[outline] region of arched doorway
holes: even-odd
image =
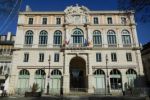
[[[85,89],[87,85],[86,82],[87,84],[86,79],[86,64],[84,59],[80,57],[74,57],[70,62],[70,90],[72,91],[77,90],[81,91],[85,91]]]
[[[43,90],[45,86],[44,87],[45,83],[45,71],[41,69],[37,70],[36,69],[35,76],[35,83],[37,83],[39,88],[38,90],[41,91]]]
[[[28,70],[24,69],[23,69],[19,72],[19,78],[18,76],[19,80],[18,84],[19,82],[18,87],[18,92],[17,90],[18,94],[23,94],[27,91],[29,90],[29,82],[30,74]]]
[[[94,76],[95,81],[94,79],[95,82],[95,87],[94,85],[95,89],[95,93],[105,93],[105,74],[103,70],[99,69],[97,69],[94,73],[93,72]]]
[[[56,69],[55,69],[51,72],[51,76],[50,87],[50,93],[53,94],[60,94],[61,86],[61,78],[62,74],[60,70]]]
[[[110,73],[110,79],[111,89],[113,90],[117,90],[122,88],[122,84],[121,73],[118,69],[113,69]]]
[[[136,71],[132,69],[128,69],[126,73],[128,81],[127,85],[129,89],[130,88],[133,88],[135,85],[135,80],[137,75]]]

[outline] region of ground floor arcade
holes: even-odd
[[[97,93],[104,94],[110,92],[118,92],[122,93],[122,91],[126,90],[126,89],[134,87],[136,82],[137,77],[137,73],[136,68],[126,68],[122,69],[106,67],[107,68],[100,68],[102,67],[96,68],[92,68],[92,74],[88,73],[86,65],[87,65],[86,61],[83,58],[79,57],[75,57],[71,59],[69,63],[69,74],[65,74],[65,73],[62,68],[49,68],[29,69],[21,68],[23,69],[18,69],[18,73],[16,77],[16,81],[17,81],[15,85],[14,90],[17,93],[23,93],[26,91],[31,91],[31,88],[34,83],[38,84],[38,91],[43,91],[43,93],[55,94],[59,94],[62,92],[65,94],[67,94],[71,92],[78,92]]]

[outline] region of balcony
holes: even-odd
[[[108,44],[109,49],[110,48],[114,48],[117,47],[117,44]]]
[[[92,49],[92,46],[90,46],[86,45],[82,43],[80,44],[71,44],[63,46],[60,48],[62,49],[75,50],[85,50]]]
[[[24,44],[24,47],[26,48],[30,48],[34,45],[32,44]]]
[[[39,44],[38,47],[41,48],[46,48],[47,46],[47,44]]]

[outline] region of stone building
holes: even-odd
[[[84,6],[80,6],[76,5],[67,7],[64,11],[48,12],[44,12],[32,11],[27,7],[26,11],[19,13],[18,23],[15,44],[14,46],[16,50],[14,51],[13,60],[13,68],[11,76],[10,85],[10,93],[23,93],[26,91],[30,91],[30,87],[35,83],[37,83],[39,87],[39,91],[43,90],[42,91],[51,93],[60,93],[61,90],[65,94],[71,93],[73,91],[80,91],[90,93],[108,93],[121,92],[130,87],[135,87],[135,81],[138,77],[143,75],[143,69],[141,57],[140,48],[138,40],[136,28],[136,24],[134,18],[134,12],[132,11],[124,12],[126,11],[92,11]]]
[[[10,74],[12,67],[12,59],[13,49],[14,45],[15,35],[12,35],[11,31],[10,33],[9,31],[7,35],[0,35],[0,92],[3,92],[1,91],[2,89],[2,88],[7,91],[9,86],[9,82]]]

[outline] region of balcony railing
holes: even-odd
[[[31,48],[33,45],[34,44],[24,44],[24,47]]]
[[[38,47],[43,48],[47,47],[47,44],[39,44]]]

